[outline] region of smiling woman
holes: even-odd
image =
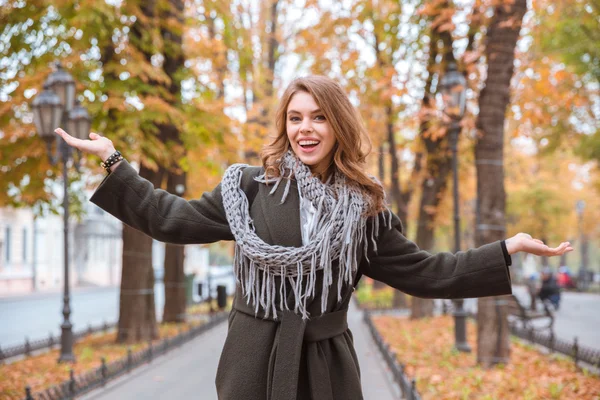
[[[359,114],[340,85],[328,78],[321,76],[311,76],[294,80],[288,87],[282,97],[276,113],[277,138],[263,149],[261,156],[269,178],[280,176],[281,164],[284,154],[291,150],[303,163],[309,167],[312,173],[323,181],[327,180],[335,170],[339,171],[348,179],[348,183],[357,187],[363,194],[369,205],[367,213],[372,216],[385,209],[383,188],[380,183],[366,173],[366,157],[371,150],[370,141]]]
[[[369,151],[369,140],[359,115],[338,83],[321,75],[295,79],[283,94],[276,116],[277,136],[262,152],[263,165],[259,168],[236,163],[227,169],[219,186],[199,199],[189,201],[159,189],[143,178],[117,153],[110,140],[94,133],[86,140],[75,139],[62,130],[56,130],[70,146],[101,156],[108,173],[90,200],[127,224],[158,240],[179,244],[208,243],[224,240],[235,240],[234,270],[237,284],[225,345],[220,359],[216,380],[219,400],[252,399],[283,400],[362,400],[359,366],[347,322],[348,305],[355,286],[363,274],[412,295],[427,298],[459,298],[493,296],[512,293],[507,266],[511,263],[510,254],[520,251],[541,255],[559,255],[572,250],[567,242],[553,249],[525,233],[463,252],[431,254],[421,250],[404,236],[402,222],[385,206],[383,186],[366,172],[365,158]]]

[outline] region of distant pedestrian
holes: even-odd
[[[559,309],[560,301],[560,288],[550,268],[546,266],[542,271],[541,286],[538,295],[541,301],[549,301],[554,307],[557,311]]]
[[[261,399],[284,400],[302,399],[341,400],[362,399],[359,368],[346,315],[352,291],[363,274],[415,296],[429,298],[464,298],[502,295],[512,293],[508,268],[512,254],[521,251],[537,255],[554,256],[573,250],[567,241],[552,249],[525,233],[463,252],[431,254],[420,249],[405,237],[401,221],[386,206],[382,184],[366,173],[368,136],[359,115],[340,85],[327,77],[313,76],[294,80],[283,94],[276,117],[276,139],[262,151],[262,167],[253,167],[237,164],[227,169],[219,186],[199,199],[189,201],[158,189],[141,177],[115,149],[108,138],[92,133],[89,140],[77,140],[60,129],[56,132],[71,145],[84,152],[99,155],[109,173],[92,197],[92,201],[127,224],[159,240],[178,244],[207,243],[225,240],[235,240],[234,269],[238,282],[229,322],[229,329],[217,372],[216,383],[219,400]]]

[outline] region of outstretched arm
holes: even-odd
[[[427,298],[464,298],[502,295],[511,293],[511,284],[507,264],[502,247],[501,240],[473,249],[456,253],[444,252],[433,254],[423,250],[403,235],[401,221],[393,214],[392,229],[382,225],[385,217],[379,214],[379,236],[377,242],[377,252],[369,247],[368,260],[364,257],[359,269],[361,273],[374,279],[379,280],[399,290],[418,297]],[[526,251],[535,254],[557,255],[569,250],[569,246],[564,244],[555,249],[546,249],[546,246],[520,234],[506,241],[508,253],[512,254],[518,251]]]
[[[220,185],[213,191],[205,194],[198,200],[189,201],[160,189],[155,189],[151,182],[139,176],[136,170],[124,160],[111,167],[112,172],[103,180],[90,199],[94,203],[126,224],[160,241],[179,244],[209,243],[221,240],[233,240],[222,204]],[[74,138],[61,129],[56,131],[70,145],[88,153],[96,154],[104,160],[115,151],[111,141],[94,133],[90,134],[91,140],[82,140]]]

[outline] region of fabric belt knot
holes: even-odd
[[[292,311],[284,310],[280,312],[278,319],[264,318],[264,311],[260,309],[256,317],[252,307],[249,306],[237,295],[232,306],[235,310],[258,318],[279,322],[279,338],[286,338],[278,341],[275,356],[271,388],[269,388],[271,400],[296,400],[300,364],[303,342],[316,342],[334,337],[342,334],[348,329],[347,320],[347,308],[319,316],[312,319],[304,320]]]

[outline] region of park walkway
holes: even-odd
[[[126,376],[109,383],[105,388],[90,393],[82,398],[88,400],[151,399],[187,399],[218,400],[214,383],[218,361],[227,331],[227,324],[224,322],[193,340],[157,359],[150,364],[142,366]],[[391,378],[366,326],[362,320],[362,313],[352,302],[348,317],[348,323],[353,335],[361,369],[364,396],[365,400],[391,400],[399,398],[399,393]]]

